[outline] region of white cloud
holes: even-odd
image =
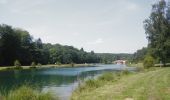
[[[100,44],[104,42],[102,38],[99,38],[94,41],[90,42],[88,42],[88,44],[93,45]]]

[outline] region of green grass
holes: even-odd
[[[79,84],[79,87],[75,90],[71,99],[75,99],[76,98],[76,100],[78,100],[82,98],[77,98],[78,95],[79,97],[79,94],[89,92],[101,87],[105,86],[106,83],[109,84],[117,81],[121,79],[120,78],[126,75],[130,75],[130,72],[126,70],[123,70],[125,71],[115,73],[114,71],[114,73],[112,72],[105,73],[97,78],[98,79],[89,79],[84,82]]]
[[[134,63],[130,64],[127,64],[127,66],[132,67],[143,67],[143,63]]]
[[[31,87],[24,85],[26,86],[22,86],[17,89],[11,90],[7,95],[1,96],[0,94],[0,100],[58,100],[58,99],[56,96],[55,98],[50,94],[52,93],[42,93],[38,91],[37,91]]]
[[[153,68],[148,71],[143,72],[135,74],[122,75],[120,74],[113,78],[114,81],[108,81],[108,80],[112,79],[107,77],[107,76],[111,77],[109,75],[105,75],[101,77],[106,77],[108,78],[100,78],[95,82],[97,82],[102,79],[103,80],[104,79],[104,81],[102,81],[102,85],[98,86],[100,87],[91,88],[85,85],[84,86],[84,87],[80,92],[79,89],[81,86],[74,92],[71,98],[73,100],[124,100],[128,99],[133,100],[170,100],[170,68],[164,68],[158,69]]]

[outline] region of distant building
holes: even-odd
[[[117,60],[112,63],[116,64],[126,64],[127,60]]]

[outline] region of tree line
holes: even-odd
[[[126,60],[131,61],[133,58],[133,54],[123,53],[113,54],[115,53],[98,53],[96,54],[100,57],[100,61],[101,63],[110,64],[114,62],[112,61],[121,60]]]
[[[33,62],[44,64],[59,64],[78,63],[99,63],[100,59],[99,58],[93,51],[89,52],[85,52],[82,47],[80,50],[71,46],[63,46],[59,44],[42,43],[41,38],[35,39],[30,35],[28,31],[22,29],[16,28],[12,28],[14,27],[7,25],[3,24],[1,25],[0,26],[0,66],[9,66],[13,65],[15,60],[17,60],[23,65],[29,65]]]
[[[146,48],[142,48],[142,49],[137,51],[134,55],[134,61],[136,62],[140,62],[142,61],[150,64],[149,66],[154,64],[156,63],[160,63],[166,66],[166,63],[170,62],[170,2],[163,0],[161,0],[159,1],[153,5],[152,6],[151,14],[150,14],[149,18],[144,21],[144,27],[147,39],[148,39],[148,45]]]
[[[17,63],[18,61],[23,65],[29,65],[33,62],[42,64],[66,64],[75,63],[79,64],[80,63],[111,63],[115,60],[126,59],[131,57],[131,54],[120,54],[98,53],[94,53],[94,51],[88,52],[84,51],[84,49],[83,48],[79,49],[72,47],[74,46],[61,45],[59,44],[43,43],[41,39],[40,38],[36,39],[32,38],[34,37],[30,35],[28,31],[18,28],[14,28],[11,26],[5,24],[1,24],[3,25],[0,25],[0,66],[10,66],[14,65],[15,60]]]
[[[10,66],[14,65],[14,62],[20,63],[23,65],[29,65],[33,63],[33,62],[37,64],[58,64],[83,63],[111,63],[115,60],[124,59],[128,58],[129,54],[112,54],[98,53],[94,53],[94,51],[88,52],[84,51],[84,49],[83,48],[79,49],[72,47],[74,46],[61,45],[59,44],[43,43],[41,39],[40,38],[36,39],[33,38],[28,31],[18,28],[14,28],[11,26],[5,24],[1,24],[3,25],[0,25],[0,66]]]

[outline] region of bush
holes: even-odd
[[[144,67],[145,68],[149,68],[154,66],[154,60],[152,56],[146,56],[143,63]]]
[[[57,65],[61,65],[61,62],[57,61],[56,63]]]
[[[98,79],[104,81],[114,81],[116,77],[116,75],[114,75],[114,74],[110,72],[111,73],[108,72],[106,73],[104,73],[101,77],[100,75]]]
[[[15,60],[14,65],[17,69],[20,69],[21,67],[21,62],[20,64],[19,60]]]
[[[36,64],[37,63],[33,62],[32,61],[30,69],[31,68],[36,68]]]
[[[34,90],[30,87],[26,86],[21,86],[19,89],[13,90],[9,92],[9,93],[5,98],[5,100],[54,100],[54,99],[50,93],[39,93],[39,92]]]
[[[37,64],[38,67],[42,67],[42,64],[40,63]]]
[[[121,72],[122,75],[126,75],[131,74],[129,73],[131,72],[126,69],[122,71]]]

